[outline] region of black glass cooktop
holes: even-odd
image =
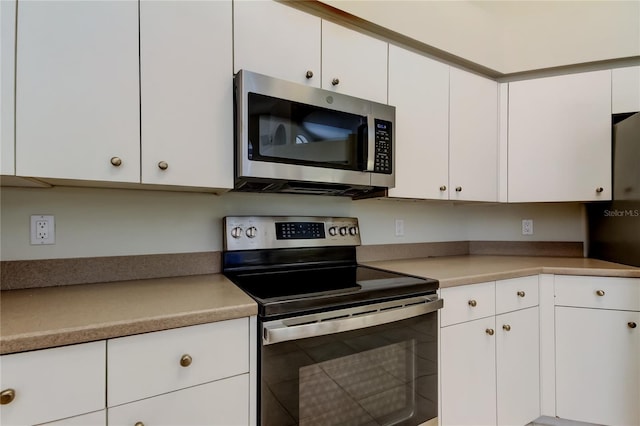
[[[433,293],[438,287],[438,281],[416,277],[359,265],[347,265],[349,266],[311,267],[299,269],[288,269],[227,273],[226,276],[258,302],[260,316],[283,316],[355,305]]]

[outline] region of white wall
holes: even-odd
[[[477,205],[442,202],[383,200],[352,201],[346,198],[296,195],[272,195],[229,193],[221,196],[206,194],[132,190],[79,188],[5,188],[1,190],[0,205],[1,260],[19,260],[212,251],[222,250],[221,218],[227,215],[303,215],[354,216],[359,218],[363,245],[468,240],[513,240],[584,241],[581,206],[576,204]],[[53,214],[56,222],[56,245],[30,246],[29,241],[29,217],[33,214]],[[520,222],[523,218],[534,219],[534,236],[520,236]],[[405,237],[395,237],[395,218],[404,220]]]
[[[424,43],[505,74],[602,60],[640,56],[640,1],[598,0],[548,1],[488,1],[470,0],[452,1],[422,0],[418,1],[392,0],[320,0],[325,3]]]

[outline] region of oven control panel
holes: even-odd
[[[224,235],[224,251],[281,248],[308,247],[349,246],[357,246],[361,244],[359,227],[357,218],[309,217],[283,216],[228,216],[223,219]]]

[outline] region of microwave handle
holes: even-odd
[[[374,172],[375,156],[375,120],[373,114],[367,114],[367,131],[366,135],[367,139],[366,144],[367,147],[366,152],[366,164],[365,171],[370,172]]]

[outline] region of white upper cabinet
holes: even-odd
[[[614,69],[612,71],[612,114],[618,113],[635,112],[640,111],[640,66],[629,67]]]
[[[458,69],[452,68],[450,74],[450,122],[449,145],[449,169],[450,199],[455,200],[484,201],[497,201],[498,193],[498,85],[495,81]]]
[[[5,175],[11,175],[15,174],[15,162],[14,119],[15,115],[14,104],[14,86],[15,44],[16,0],[0,1],[0,79],[0,174]]]
[[[128,0],[113,2],[84,1],[66,2],[18,2],[16,116],[16,174],[23,176],[126,182],[140,182],[139,54],[138,43],[138,1]]]
[[[321,81],[321,18],[297,10],[289,6],[273,1],[235,0],[233,13],[234,73],[243,69],[303,84],[320,87]]]
[[[509,83],[508,108],[509,119],[508,136],[508,201],[513,202],[576,201],[606,200],[611,198],[611,70],[590,72],[534,79]]]
[[[395,155],[395,167],[396,187],[389,191],[389,196],[422,199],[448,199],[449,123],[449,66],[397,46],[389,45],[389,104],[396,106]]]
[[[142,183],[218,188],[233,188],[233,114],[232,55],[232,0],[192,2],[163,2],[151,0],[140,0],[140,47]]]
[[[387,100],[387,67],[388,43],[330,22],[323,19],[322,24],[322,88],[386,104]]]

